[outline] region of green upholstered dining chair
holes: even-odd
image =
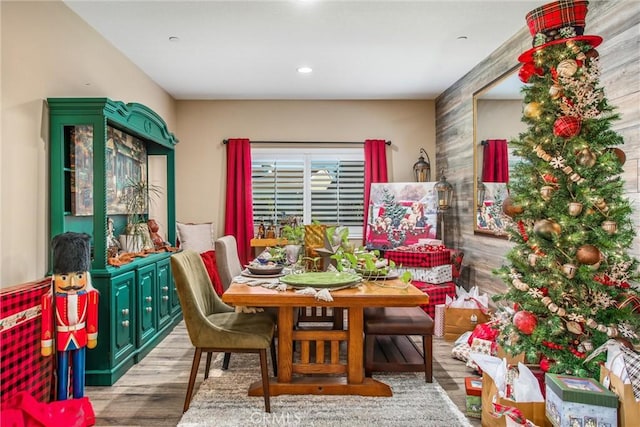
[[[171,255],[171,267],[187,330],[195,351],[183,411],[189,409],[202,352],[207,352],[207,363],[205,371],[205,380],[208,376],[212,352],[240,352],[259,353],[265,406],[265,411],[270,413],[269,379],[266,348],[271,348],[272,358],[275,354],[273,339],[275,324],[273,317],[265,313],[236,313],[234,309],[223,302],[215,292],[201,258],[196,251],[183,251]]]

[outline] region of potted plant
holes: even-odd
[[[286,259],[289,264],[293,264],[297,262],[304,242],[305,234],[305,229],[304,225],[293,225],[287,224],[282,227],[281,232],[281,237],[287,240],[287,244],[285,246]]]
[[[122,248],[126,252],[140,252],[145,249],[152,249],[154,245],[149,232],[146,215],[150,200],[159,197],[161,190],[159,186],[151,185],[145,180],[140,180],[136,181],[129,179],[124,188],[120,200],[124,204],[127,217],[127,224],[124,231],[119,237]]]

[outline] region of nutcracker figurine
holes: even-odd
[[[68,232],[55,236],[52,240],[52,263],[53,267],[52,288],[42,299],[42,325],[41,352],[43,356],[51,356],[54,343],[57,354],[57,400],[67,400],[69,396],[69,373],[71,368],[73,398],[80,398],[84,396],[85,374],[85,347],[95,348],[97,343],[98,291],[92,287],[90,275],[90,236],[83,233]]]

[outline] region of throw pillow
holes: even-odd
[[[212,222],[202,223],[184,223],[176,222],[178,239],[180,244],[180,248],[186,250],[192,250],[200,253],[216,249],[215,248],[215,237],[214,226]]]
[[[211,281],[214,290],[218,295],[222,295],[224,291],[223,287],[218,271],[216,261],[215,251],[211,250],[200,254]]]

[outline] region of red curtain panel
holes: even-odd
[[[366,139],[364,145],[365,169],[364,208],[363,243],[364,245],[367,228],[368,215],[370,195],[370,189],[371,183],[384,183],[388,182],[387,171],[386,148],[386,141],[382,140]]]
[[[242,265],[248,264],[252,257],[250,242],[253,237],[252,187],[251,176],[251,155],[249,139],[228,139],[227,144],[227,180],[225,226],[225,235],[232,235],[236,237],[238,248],[238,254]]]
[[[483,141],[484,148],[483,153],[483,165],[482,182],[489,182],[508,183],[509,179],[508,151],[507,140],[501,139],[495,139]]]

